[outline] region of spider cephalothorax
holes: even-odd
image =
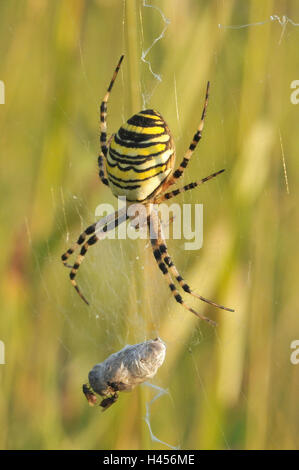
[[[191,143],[178,168],[174,172],[175,156],[174,143],[168,127],[160,113],[150,109],[141,111],[130,118],[107,143],[107,103],[112,88],[124,56],[121,56],[107,91],[101,104],[101,112],[100,116],[101,126],[101,149],[98,159],[100,181],[110,187],[115,196],[126,196],[127,204],[140,203],[146,206],[148,231],[154,255],[159,267],[167,281],[175,300],[200,318],[214,324],[208,317],[200,314],[184,302],[174,283],[174,278],[184,291],[201,300],[225,310],[233,310],[206,299],[193,291],[178,272],[168,252],[166,243],[163,236],[160,216],[154,206],[183,192],[192,189],[225,171],[221,170],[200,180],[171,191],[167,191],[182,175],[202,135],[208,100],[209,86],[208,82],[201,120]],[[126,211],[121,210],[114,214],[106,217],[88,227],[79,237],[76,243],[61,256],[64,265],[71,268],[70,277],[72,284],[83,300],[88,303],[78,287],[75,277],[89,247],[97,242],[107,232],[130,218]],[[83,245],[73,266],[67,264],[68,257],[81,245]]]

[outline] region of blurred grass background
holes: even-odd
[[[0,105],[1,173],[1,295],[0,338],[5,344],[5,365],[0,365],[0,448],[10,449],[166,449],[164,445],[152,441],[144,419],[146,403],[153,397],[152,389],[141,387],[121,396],[117,404],[104,413],[89,407],[80,389],[91,367],[128,343],[136,343],[159,335],[167,344],[167,356],[153,383],[170,391],[151,406],[151,427],[159,439],[184,449],[228,449],[299,448],[299,366],[290,364],[291,341],[299,338],[298,303],[298,157],[298,107],[290,102],[291,82],[298,78],[298,27],[269,20],[273,14],[299,22],[298,2],[294,0],[236,1],[171,0],[142,2],[138,0],[12,0],[0,3],[0,78],[5,84],[5,105]],[[91,302],[90,309],[77,297],[59,258],[84,228],[95,220],[94,212],[97,204],[117,202],[97,177],[97,155],[99,147],[99,105],[121,52],[127,56],[109,102],[108,131],[112,132],[145,104],[160,111],[174,134],[179,159],[189,144],[200,117],[207,79],[211,80],[211,94],[203,139],[183,179],[186,184],[225,167],[227,172],[198,189],[180,196],[179,202],[204,203],[204,245],[200,251],[184,252],[184,241],[169,240],[170,251],[184,277],[200,294],[236,309],[234,315],[195,302],[200,311],[217,320],[219,326],[214,330],[174,303],[146,242],[104,240],[91,249],[78,276],[79,285]],[[146,5],[156,5],[170,22],[162,38],[154,44],[146,58],[162,80],[158,81],[140,57],[167,26],[158,10]],[[265,24],[232,30],[217,25],[244,25],[265,20]]]

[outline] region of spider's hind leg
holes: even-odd
[[[78,239],[76,243],[73,244],[72,247],[67,250],[61,257],[63,263],[65,267],[70,268],[74,267],[73,266],[68,264],[67,262],[68,258],[72,255],[79,246],[83,244],[87,237],[88,236],[94,233],[96,229],[97,223],[95,223],[90,226],[83,232],[81,234]]]
[[[216,326],[215,322],[209,318],[199,313],[192,308],[185,302],[176,288],[170,273],[169,272],[166,264],[163,260],[160,251],[160,247],[163,242],[160,237],[161,225],[159,220],[158,215],[153,212],[148,217],[147,221],[150,234],[150,239],[154,256],[159,268],[162,272],[167,282],[171,292],[175,300],[185,308],[194,314],[201,319],[205,321],[210,323],[211,325]]]
[[[178,271],[169,254],[165,240],[162,234],[162,227],[160,230],[160,238],[159,251],[162,259],[169,269],[177,281],[184,291],[193,296],[207,303],[216,307],[227,311],[234,312],[234,310],[221,305],[208,299],[207,299],[193,291],[190,287],[185,281]]]
[[[119,225],[127,220],[128,216],[126,211],[126,207],[125,207],[117,212],[110,214],[91,226],[84,232],[80,236],[76,244],[73,245],[62,257],[63,262],[65,266],[69,267],[66,261],[69,257],[79,245],[83,245],[78,256],[77,257],[75,262],[71,268],[70,274],[69,274],[71,282],[73,286],[79,295],[88,306],[89,303],[80,290],[75,278],[82,262],[83,261],[90,246],[94,245],[98,240],[105,238],[106,233],[114,229]],[[86,240],[88,234],[87,230],[94,234]]]

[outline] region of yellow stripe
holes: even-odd
[[[160,120],[161,122],[161,116],[155,115],[151,115],[140,113],[139,113],[136,115],[143,117],[149,118],[155,120]]]
[[[141,134],[161,134],[165,132],[165,131],[164,127],[157,126],[151,127],[145,127],[129,125],[128,126],[127,124],[122,127],[126,129],[126,130]]]
[[[163,135],[156,137],[150,138],[149,140],[145,140],[141,142],[143,143],[147,143],[154,142],[152,143],[159,142],[168,142],[170,138],[171,137],[167,134],[163,134]]]
[[[141,181],[147,178],[153,177],[157,175],[157,174],[165,171],[166,167],[166,165],[161,166],[145,171],[141,173],[137,173],[133,170],[127,170],[125,171],[121,170],[117,167],[110,167],[109,163],[107,161],[107,168],[111,176],[114,177],[121,179],[123,183],[125,183],[129,180],[134,180]]]
[[[110,148],[118,153],[123,156],[147,156],[161,152],[162,152],[166,149],[166,145],[164,143],[160,144],[156,144],[152,146],[144,148],[129,148],[122,146],[118,144],[113,140],[110,145]]]
[[[161,183],[165,180],[172,170],[168,168],[164,173],[156,175],[150,179],[143,182],[140,187],[134,190],[132,189],[120,188],[114,185],[112,180],[110,180],[110,186],[114,195],[117,196],[126,196],[128,201],[142,201],[146,199],[154,190],[158,188]]]
[[[168,149],[168,150],[157,156],[153,158],[149,159],[143,163],[137,165],[133,161],[129,163],[122,163],[118,161],[116,162],[111,155],[108,152],[107,158],[107,162],[110,166],[108,167],[115,166],[115,163],[117,163],[120,168],[123,169],[131,165],[131,166],[135,166],[136,169],[145,171],[150,167],[154,165],[158,165],[160,164],[167,163],[170,157],[173,153],[173,149]]]

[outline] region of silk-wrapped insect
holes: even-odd
[[[154,377],[158,369],[164,361],[166,351],[166,347],[164,343],[161,339],[158,338],[133,345],[127,345],[121,350],[111,355],[101,363],[95,365],[89,373],[88,377],[89,383],[83,385],[83,391],[89,404],[93,406],[98,404],[97,394],[104,398],[99,405],[105,410],[115,403],[121,391],[130,391],[136,386]]]

